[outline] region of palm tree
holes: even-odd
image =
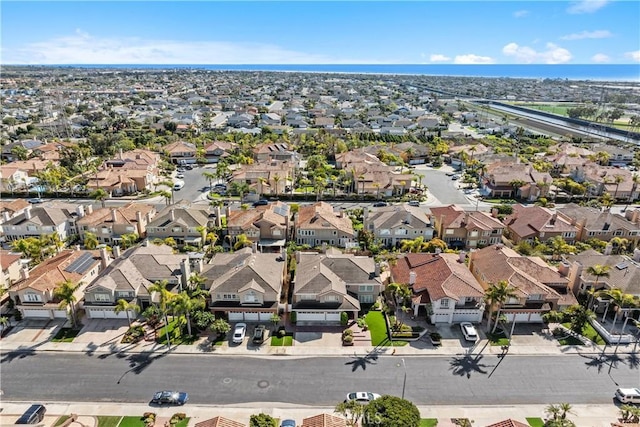
[[[624,182],[625,178],[621,175],[616,175],[614,179],[614,184],[615,182],[616,186],[613,197],[614,201],[617,200],[617,196],[618,188],[620,183]]]
[[[202,176],[209,181],[209,189],[211,190],[212,188],[212,184],[213,180],[218,178],[217,174],[213,172],[208,172],[206,171],[202,173]]]
[[[279,191],[279,182],[280,182],[282,178],[278,175],[276,172],[272,178],[274,182],[275,188],[275,196],[278,197]]]
[[[427,245],[424,241],[424,236],[420,236],[414,239],[410,239],[402,240],[400,250],[403,252],[417,253],[422,252],[426,249]]]
[[[363,405],[355,400],[346,400],[338,404],[335,408],[334,412],[339,414],[346,418],[346,425],[349,427],[356,427],[358,423],[364,412],[365,405]]]
[[[124,299],[119,299],[114,309],[114,313],[118,314],[124,311],[126,315],[130,328],[131,326],[130,311],[136,313],[140,312],[140,306],[136,304],[136,303],[132,301],[130,302]]]
[[[203,298],[193,298],[185,291],[183,291],[173,297],[170,303],[174,313],[181,317],[184,316],[186,320],[187,330],[188,335],[192,336],[191,323],[191,313],[196,310],[204,308],[205,302]]]
[[[2,334],[7,326],[9,325],[9,318],[6,316],[1,316],[0,319],[0,340],[2,336]]]
[[[513,187],[514,191],[514,197],[515,199],[518,195],[518,189],[525,185],[525,182],[521,180],[516,179],[509,182],[509,184]]]
[[[545,427],[575,427],[575,423],[567,418],[567,414],[571,413],[571,405],[567,403],[563,403],[556,405],[550,405],[545,409],[545,413],[551,418],[544,423]]]
[[[54,291],[54,296],[61,301],[59,305],[60,308],[64,308],[69,307],[70,311],[70,318],[72,323],[72,327],[75,328],[76,326],[76,321],[75,302],[77,301],[75,293],[80,286],[80,283],[76,284],[68,279],[63,282],[58,284],[58,285]]]
[[[165,202],[167,206],[168,205],[171,203],[173,197],[173,193],[171,191],[167,190],[161,190],[163,191],[159,191],[158,194],[159,195],[165,198]]]
[[[594,283],[593,288],[597,288],[597,283],[601,277],[610,277],[609,271],[611,266],[595,264],[587,268],[587,274],[594,276],[596,279]]]
[[[629,197],[628,202],[631,203],[634,199],[634,195],[637,189],[637,187],[640,182],[640,175],[636,173],[634,173],[632,177],[632,188]]]
[[[502,280],[495,284],[491,284],[485,292],[484,298],[489,306],[489,316],[487,328],[489,331],[494,307],[496,304],[498,308],[496,317],[496,321],[492,330],[492,334],[496,330],[501,311],[503,304],[511,298],[517,297],[516,296],[515,288],[511,287],[507,281]]]
[[[614,318],[613,324],[610,332],[612,332],[615,326],[619,314],[624,308],[633,307],[635,304],[635,300],[632,295],[624,293],[620,288],[614,288],[604,293],[610,298],[609,305],[612,301],[616,307],[616,312]],[[626,320],[624,325],[626,327]]]
[[[167,340],[167,345],[170,346],[170,340],[168,324],[168,306],[173,296],[166,288],[168,284],[168,280],[161,280],[156,282],[148,288],[152,302],[156,298],[152,297],[157,293],[159,297],[158,303],[159,315],[164,319],[166,336]]]
[[[96,248],[99,244],[96,234],[89,232],[85,232],[84,235],[84,247],[90,250],[96,249]]]
[[[205,226],[197,226],[196,229],[201,235],[200,243],[199,244],[199,245],[201,249],[204,244],[206,239],[207,231],[207,227]]]
[[[239,234],[241,235],[236,236],[234,240],[235,240],[233,247],[234,250],[238,250],[252,245],[253,242],[244,234]]]
[[[138,234],[134,233],[128,233],[121,235],[121,237],[120,246],[125,250],[133,246],[137,241],[139,237]]]
[[[398,307],[404,307],[405,302],[412,296],[412,291],[408,285],[400,283],[393,282],[387,286],[387,290],[393,295],[394,299],[394,303],[396,314],[396,319],[397,317]]]
[[[109,198],[109,193],[103,189],[99,188],[93,192],[88,196],[95,200],[101,202],[102,208],[105,208],[105,200]]]

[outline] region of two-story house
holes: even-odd
[[[191,143],[183,141],[177,141],[164,147],[164,152],[169,156],[170,162],[176,164],[195,163],[196,159],[197,149],[195,145]]]
[[[333,206],[324,202],[318,202],[311,205],[300,206],[298,213],[294,217],[294,232],[296,243],[302,245],[306,244],[313,247],[322,245],[324,243],[328,245],[340,247],[346,247],[355,242],[356,235],[351,220],[343,210],[338,215],[333,211]]]
[[[116,196],[135,193],[139,191],[150,190],[159,182],[160,170],[159,172],[160,155],[151,151],[142,149],[138,149],[125,152],[121,150],[119,154],[113,159],[106,160],[97,172],[87,175],[87,190],[92,191],[102,189]]]
[[[272,315],[278,313],[278,305],[280,300],[284,278],[286,262],[278,253],[260,253],[257,249],[257,243],[249,247],[230,253],[222,253],[216,254],[210,263],[206,265],[203,274],[206,279],[205,286],[210,292],[210,310],[217,315],[227,315],[229,322],[246,321],[269,321]]]
[[[250,241],[258,243],[259,250],[280,251],[285,245],[290,233],[291,226],[289,205],[280,201],[263,206],[258,206],[254,209],[231,211],[228,207],[226,216],[227,220],[227,233],[232,242],[239,234],[245,234]]]
[[[282,142],[277,142],[279,143],[263,144],[254,149],[254,157],[257,162],[268,162],[272,160],[286,161],[293,164],[297,167],[300,161],[300,157],[298,153],[290,149],[286,143]]]
[[[55,296],[56,289],[67,280],[79,286],[74,295],[76,299],[75,306],[83,299],[85,288],[97,277],[99,272],[106,265],[107,249],[103,248],[99,256],[97,251],[73,250],[65,250],[53,257],[45,260],[30,271],[26,266],[22,269],[22,278],[9,289],[9,296],[14,301],[15,305],[25,319],[42,319],[67,318],[71,307],[60,307],[61,300]]]
[[[15,253],[5,250],[0,249],[0,263],[1,267],[0,276],[0,289],[7,290],[14,283],[20,280],[22,265],[20,253]]]
[[[426,315],[431,323],[481,322],[485,306],[483,302],[484,290],[465,264],[465,251],[458,255],[446,253],[433,254],[423,253],[415,253],[406,254],[397,260],[396,264],[391,266],[391,280],[396,283],[407,284],[412,291],[411,304],[414,316]]]
[[[205,159],[207,163],[218,163],[222,159],[229,156],[232,150],[233,150],[234,144],[229,142],[223,141],[214,141],[204,147],[204,153]]]
[[[335,250],[329,250],[326,254],[296,252],[296,260],[297,264],[294,282],[294,293],[292,303],[292,311],[296,313],[297,323],[340,323],[341,312],[347,312],[350,318],[354,319],[360,310],[361,304],[373,304],[383,289],[379,266],[369,257],[356,256],[352,254],[343,254]]]
[[[571,289],[577,294],[582,293],[591,288],[598,290],[609,290],[615,288],[621,289],[625,293],[640,298],[640,248],[635,248],[632,257],[616,254],[603,254],[592,249],[576,254],[565,255],[565,262],[561,263],[559,269],[567,275]],[[609,267],[607,276],[595,276],[589,273],[588,268],[597,265]]]
[[[534,169],[532,165],[519,163],[505,162],[496,162],[487,166],[485,171],[481,178],[481,187],[484,192],[492,197],[518,197],[530,201],[534,201],[541,197],[547,197],[553,179],[550,174],[546,172],[539,172]]]
[[[7,200],[0,201],[0,224],[4,223],[17,216],[21,214],[28,208],[32,205],[25,200],[25,199],[20,198],[10,201],[5,201]]]
[[[187,205],[181,203],[168,206],[156,215],[146,226],[147,238],[153,241],[157,239],[163,240],[170,237],[180,246],[186,245],[197,246],[204,243],[204,237],[206,234],[201,227],[207,228],[213,226],[215,222],[208,211],[205,209],[192,208]]]
[[[506,227],[505,234],[512,242],[516,244],[523,241],[533,242],[535,238],[542,242],[545,242],[558,236],[562,237],[568,244],[574,244],[578,231],[576,227],[569,221],[549,209],[539,206],[534,205],[528,206],[518,204],[513,206],[513,212],[503,220]]]
[[[78,233],[83,241],[86,233],[89,232],[94,234],[99,242],[110,245],[120,243],[123,234],[136,234],[142,238],[146,237],[146,225],[155,217],[156,211],[153,205],[140,204],[131,202],[122,207],[104,208],[94,210],[90,208],[83,213],[76,222]]]
[[[64,241],[68,237],[77,233],[76,221],[80,216],[79,212],[81,208],[81,205],[58,202],[50,202],[37,206],[30,206],[25,208],[21,214],[15,216],[2,224],[1,228],[6,240],[11,241],[29,237],[39,237],[56,233]]]
[[[539,257],[529,257],[521,256],[513,250],[500,244],[491,246],[471,252],[468,267],[485,291],[492,285],[504,280],[513,290],[516,295],[504,303],[501,311],[506,317],[509,322],[528,323],[535,323],[542,322],[542,315],[551,310],[561,311],[578,302],[571,291],[567,277],[548,265]]]
[[[557,209],[558,215],[577,228],[576,241],[585,241],[593,238],[608,241],[615,237],[623,238],[637,245],[640,238],[640,213],[634,217],[631,211],[630,220],[618,214],[614,214],[609,211],[603,211],[596,208],[580,206],[576,204],[568,204],[563,207]]]
[[[446,242],[449,247],[458,248],[475,248],[500,243],[505,226],[494,216],[485,212],[475,211],[465,211],[461,208],[455,205],[431,208],[431,217],[434,223],[435,233],[437,237]]]
[[[252,191],[258,195],[275,195],[284,194],[287,186],[291,185],[291,180],[295,172],[295,165],[289,161],[271,160],[272,161],[255,163],[250,165],[242,165],[242,167],[232,172],[231,183],[248,184]]]
[[[363,210],[363,226],[365,230],[372,232],[376,240],[388,247],[396,247],[404,240],[417,238],[422,236],[426,242],[433,238],[434,230],[429,215],[424,211],[418,207],[409,206],[405,204],[368,209],[366,206]]]

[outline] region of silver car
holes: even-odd
[[[235,327],[232,340],[233,343],[239,344],[243,343],[245,337],[247,326],[245,323],[238,323]]]
[[[460,325],[461,331],[466,341],[476,342],[478,339],[478,335],[475,327],[471,323],[467,322],[462,322]]]

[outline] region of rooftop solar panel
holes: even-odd
[[[65,268],[65,271],[71,273],[77,273],[81,274],[85,273],[94,262],[92,253],[83,253],[79,258],[72,262],[69,266]]]

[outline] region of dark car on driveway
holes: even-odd
[[[266,329],[265,325],[257,325],[255,329],[253,334],[252,341],[255,344],[261,344],[264,342],[266,333]]]
[[[151,403],[159,405],[184,405],[188,400],[188,393],[184,392],[172,391],[160,391],[155,393],[153,399],[152,397]]]

